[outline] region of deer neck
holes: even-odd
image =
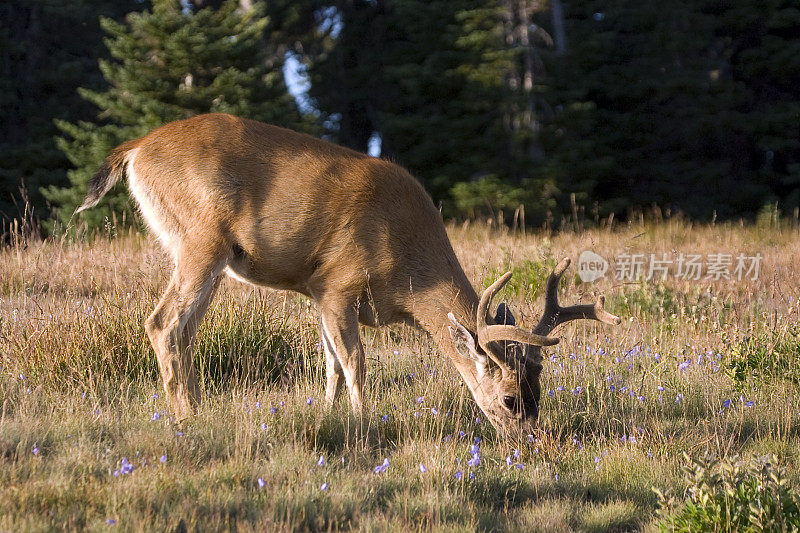
[[[417,299],[418,303],[414,312],[414,316],[418,324],[431,335],[438,348],[448,356],[480,405],[482,396],[481,389],[481,383],[482,376],[478,375],[474,362],[461,356],[455,349],[450,332],[448,314],[452,313],[460,323],[472,331],[476,330],[477,319],[476,315],[479,299],[473,288],[466,280],[465,275],[463,280],[443,282],[423,294]]]

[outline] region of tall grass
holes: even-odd
[[[195,357],[205,397],[199,414],[179,428],[173,425],[142,323],[164,289],[171,265],[149,238],[133,234],[90,241],[49,240],[4,247],[0,257],[0,530],[73,530],[122,528],[128,530],[425,530],[598,531],[654,528],[666,524],[655,488],[672,495],[675,514],[691,503],[683,470],[688,458],[776,455],[791,490],[798,488],[800,392],[797,380],[800,244],[796,231],[779,226],[698,226],[675,221],[574,233],[513,235],[476,224],[449,228],[459,259],[477,286],[510,268],[516,276],[504,295],[523,324],[532,327],[542,307],[542,284],[555,261],[590,249],[610,259],[623,253],[761,253],[764,259],[758,280],[667,280],[621,284],[611,276],[589,285],[570,275],[562,284],[561,301],[590,301],[599,291],[608,295],[607,308],[625,319],[616,329],[585,322],[564,327],[560,346],[547,351],[542,381],[541,428],[531,443],[499,442],[448,362],[420,332],[404,327],[362,331],[368,357],[366,400],[369,408],[367,437],[359,436],[345,396],[331,411],[324,408],[324,359],[319,346],[316,311],[306,298],[225,281],[198,335]],[[477,443],[480,463],[469,448]]]

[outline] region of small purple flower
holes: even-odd
[[[260,488],[264,488],[266,485],[266,483],[260,476],[257,480],[258,486]]]
[[[682,393],[680,393],[676,396],[675,403],[680,404],[684,397]]]
[[[424,397],[422,396],[420,396],[416,398],[416,403],[419,404],[423,403],[424,399]]]
[[[161,416],[160,413],[156,412],[154,412],[151,418],[154,422],[155,421],[159,420]]]
[[[40,452],[40,448],[36,445],[34,445],[32,449],[32,454],[38,456]]]
[[[563,386],[558,386],[556,389],[556,391],[561,392],[566,391],[565,387]]]
[[[320,456],[317,462],[317,465],[320,466],[324,466],[326,465],[326,461],[324,457],[325,456]]]
[[[520,463],[516,463],[515,467],[517,470],[521,470],[524,469],[524,465]]]
[[[375,467],[374,468],[374,472],[377,473],[381,473],[388,469],[390,465],[389,459],[385,458],[382,464]]]
[[[320,486],[320,490],[322,491],[326,491],[328,488],[328,484],[329,483],[325,482]]]
[[[479,454],[475,453],[471,459],[467,461],[467,463],[470,467],[474,467],[479,465],[480,463],[480,458]]]
[[[160,457],[160,461],[162,464],[167,462],[167,455],[165,454]]]
[[[482,442],[482,439],[480,437],[476,436],[473,440],[473,444],[478,445]]]
[[[601,462],[601,458],[599,456],[595,456],[594,458],[594,462],[596,463],[600,463]]]
[[[477,425],[481,424],[482,421],[479,415],[475,420],[475,424]]]
[[[419,466],[420,472],[423,474],[427,472],[427,469],[424,464],[420,463]]]
[[[745,406],[749,408],[749,407],[753,407],[754,403],[753,401],[747,401],[745,404]]]
[[[276,414],[278,410],[275,406],[269,408],[271,409],[269,410],[270,414]]]
[[[119,473],[122,474],[129,474],[133,472],[134,468],[132,464],[128,461],[127,457],[123,457],[120,462],[120,466]]]
[[[476,476],[475,472],[470,472],[469,476],[469,480],[473,480],[477,477]]]
[[[260,409],[262,405],[260,401],[258,401],[257,403],[256,401],[255,407],[256,409]]]
[[[462,430],[459,431],[459,436],[460,438],[464,438],[466,435],[466,433]]]
[[[514,449],[512,454],[514,458],[519,458],[520,454],[519,450],[518,449]]]
[[[549,397],[553,397],[554,395],[554,391],[551,389],[549,389],[547,394],[548,394]]]
[[[507,466],[512,466],[514,462],[513,461],[511,458],[511,456],[507,456],[506,461]]]
[[[679,370],[684,371],[690,366],[691,362],[692,361],[687,360],[679,364],[678,367]]]
[[[110,518],[106,520],[106,523],[111,526],[117,525],[115,524],[117,523],[116,519]]]
[[[182,431],[178,430],[176,432],[176,436],[184,436],[184,433]]]
[[[725,399],[723,403],[723,407],[728,408],[731,406],[731,400],[729,399]]]
[[[437,416],[439,412],[438,409],[434,408],[431,408],[431,413],[433,416]]]
[[[267,426],[265,422],[261,424],[260,427],[261,430],[266,430],[267,428]]]
[[[661,385],[660,385],[656,387],[658,391],[663,392],[665,389],[665,387]]]
[[[578,395],[583,389],[580,385],[573,390],[573,394]]]
[[[382,422],[387,422],[389,418],[389,414],[386,414],[382,416],[381,419]]]
[[[460,471],[456,471],[454,474],[455,479],[457,480],[461,480],[463,475],[464,474]]]
[[[306,401],[307,405],[312,405],[313,401],[313,397],[309,397]]]
[[[474,444],[470,446],[469,452],[471,455],[475,455],[479,454],[480,450],[478,445],[476,444]]]

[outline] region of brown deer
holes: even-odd
[[[365,356],[359,333],[359,322],[373,327],[400,321],[426,330],[456,366],[480,408],[501,434],[531,433],[538,415],[541,346],[555,345],[559,339],[546,336],[559,324],[573,319],[592,319],[615,325],[620,320],[604,310],[602,296],[595,304],[561,308],[557,301],[558,280],[570,262],[564,259],[549,278],[544,316],[532,333],[516,326],[510,311],[501,303],[494,318],[489,314],[492,298],[512,276],[506,273],[478,297],[458,261],[446,233],[440,213],[425,190],[406,170],[391,162],[371,157],[297,132],[224,114],[208,114],[166,124],[143,137],[115,147],[90,183],[86,199],[77,212],[95,205],[125,173],[145,221],[174,258],[175,268],[165,293],[145,324],[177,421],[192,415],[200,397],[190,352],[194,335],[224,274],[257,285],[299,292],[313,299],[319,307],[321,336],[326,357],[327,382],[326,402],[332,405],[345,381],[354,411],[361,416],[364,409]]]

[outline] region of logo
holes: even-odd
[[[586,283],[591,283],[605,276],[609,266],[608,261],[601,256],[591,251],[586,250],[581,253],[578,260],[578,274],[581,280]]]

